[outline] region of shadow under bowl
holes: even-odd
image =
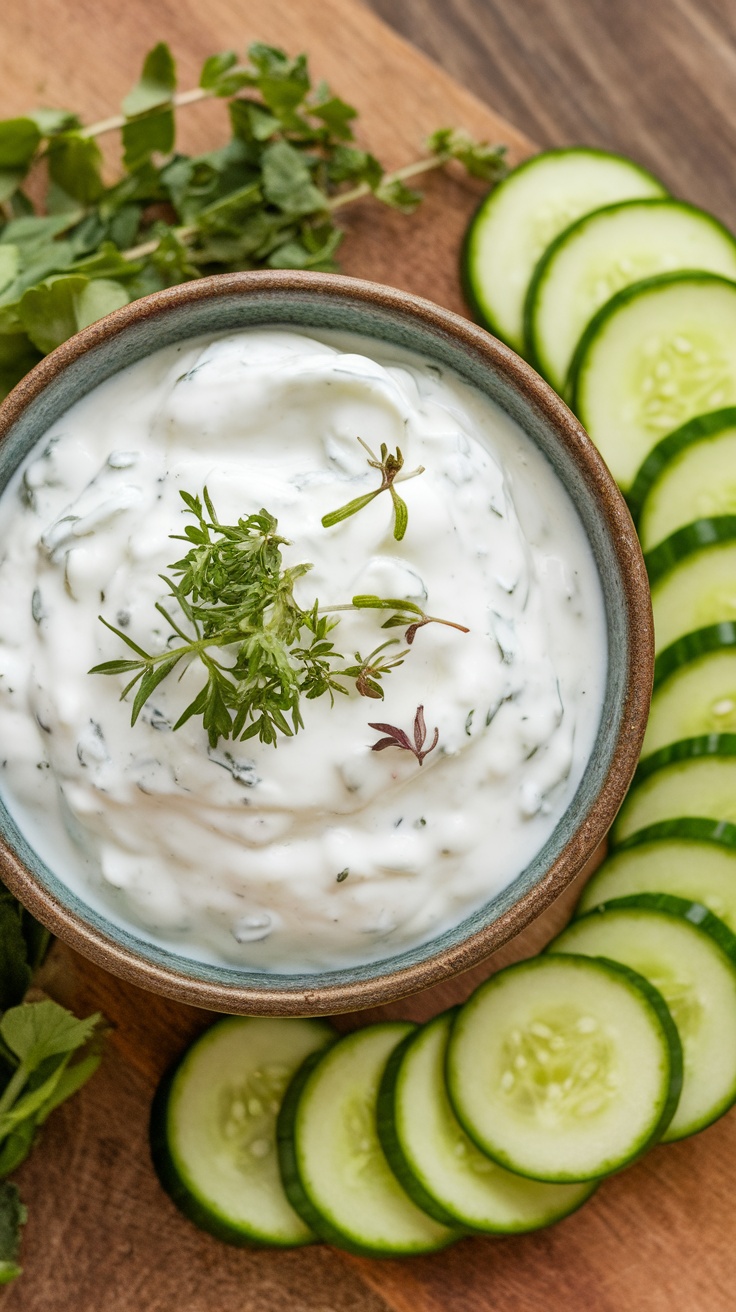
[[[207,964],[155,945],[87,906],[39,858],[0,801],[0,875],[8,887],[43,924],[80,953],[135,984],[196,1006],[240,1014],[311,1015],[359,1009],[391,1001],[472,967],[526,927],[570,884],[604,837],[623,800],[637,762],[647,718],[652,684],[653,634],[647,575],[631,518],[607,468],[578,422],[552,389],[513,352],[480,328],[429,302],[377,284],[333,274],[256,271],[205,278],[151,295],[107,316],[59,347],[31,371],[0,407],[0,492],[34,444],[69,407],[114,373],[165,346],[196,336],[265,325],[351,331],[411,350],[452,370],[498,404],[543,452],[570,495],[589,539],[602,587],[608,638],[608,666],[602,717],[592,753],[576,793],[543,848],[510,885],[455,926],[421,945],[369,964],[291,975]]]

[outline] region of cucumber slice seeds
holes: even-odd
[[[444,1069],[449,1037],[458,1008],[440,1015],[405,1040],[393,1053],[385,1071],[379,1096],[379,1133],[388,1161],[404,1188],[425,1211],[448,1224],[462,1225],[491,1234],[508,1234],[530,1231],[560,1220],[582,1205],[591,1194],[597,1183],[559,1185],[536,1182],[511,1173],[481,1153],[463,1130],[453,1112],[445,1084]]]
[[[630,488],[642,463],[661,438],[698,414],[736,403],[736,282],[710,273],[693,271],[661,276],[635,283],[609,300],[589,323],[579,342],[569,371],[570,402],[624,492]]]
[[[240,1245],[293,1246],[311,1242],[315,1235],[288,1203],[280,1178],[276,1147],[276,1118],[288,1082],[307,1056],[334,1043],[336,1035],[329,1023],[318,1020],[224,1017],[188,1048],[159,1086],[152,1106],[150,1136],[153,1162],[162,1185],[174,1202],[195,1224],[227,1242]]]
[[[546,950],[551,953],[577,953],[616,960],[645,977],[661,994],[676,1025],[683,1048],[684,1078],[677,1109],[662,1138],[671,1142],[696,1133],[720,1117],[736,1100],[736,940],[726,926],[699,904],[664,895],[642,895],[609,902],[574,921]]]
[[[646,278],[685,269],[701,269],[736,279],[736,239],[712,215],[686,203],[668,198],[630,200],[595,210],[567,228],[549,245],[537,264],[527,293],[524,316],[527,356],[558,392],[563,393],[577,343],[593,315],[621,289]]]
[[[558,1183],[590,1179],[611,1173],[632,1161],[661,1137],[675,1110],[681,1086],[681,1050],[678,1034],[662,998],[643,978],[618,965],[577,956],[549,955],[511,966],[481,985],[462,1009],[451,1032],[446,1069],[448,1089],[458,1119],[483,1152],[518,1174]]]
[[[279,1117],[278,1132],[280,1161],[285,1190],[296,1212],[322,1238],[355,1253],[379,1256],[397,1256],[436,1251],[454,1240],[458,1233],[432,1219],[411,1200],[391,1171],[378,1138],[376,1106],[381,1077],[392,1050],[416,1028],[410,1023],[392,1022],[371,1026],[343,1038],[336,1046],[298,1073],[289,1089]]]

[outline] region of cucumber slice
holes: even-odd
[[[676,565],[703,550],[707,550],[715,546],[736,541],[736,516],[727,515],[700,519],[685,525],[656,546],[644,559],[652,588],[669,573]]]
[[[686,269],[702,269],[736,279],[736,241],[730,232],[710,214],[689,204],[668,198],[629,200],[594,211],[562,231],[548,247],[536,267],[526,297],[524,316],[527,357],[560,393],[564,389],[575,348],[588,322],[603,304],[624,287],[651,276]]]
[[[151,1112],[150,1137],[153,1162],[162,1185],[175,1203],[196,1225],[223,1240],[238,1245],[294,1246],[311,1242],[315,1236],[289,1204],[280,1179],[276,1141],[276,1116],[290,1078],[307,1056],[336,1041],[332,1026],[319,1020],[226,1017],[213,1025],[187,1049],[178,1063],[164,1077],[155,1096]]]
[[[612,837],[616,844],[644,827],[666,820],[697,817],[736,823],[736,735],[724,734],[703,736],[684,740],[660,749],[641,762],[635,774],[632,786],[613,826]]]
[[[661,893],[701,903],[722,920],[732,932],[736,929],[736,845],[720,844],[682,836],[642,842],[616,849],[598,869],[586,885],[576,910],[576,915],[581,915],[612,899],[647,893]],[[687,833],[687,824],[682,824],[683,832]]]
[[[736,733],[736,625],[724,623],[688,634],[663,651],[655,664],[655,687],[643,749],[644,757],[665,746],[686,738],[713,733]]]
[[[710,273],[693,271],[664,275],[638,282],[619,292],[597,312],[582,335],[570,367],[569,390],[572,405],[624,492],[629,489],[644,459],[661,438],[698,414],[736,403],[736,282]]]
[[[395,1175],[416,1203],[438,1220],[488,1233],[500,1234],[532,1231],[558,1221],[582,1205],[596,1188],[596,1181],[563,1185],[542,1183],[510,1173],[479,1151],[456,1119],[446,1089],[444,1073],[449,1034],[458,1008],[444,1013],[403,1041],[389,1059],[379,1092],[378,1123],[382,1146]]]
[[[731,849],[736,849],[736,825],[711,819],[690,817],[661,821],[645,827],[634,832],[615,846],[615,851],[619,852],[647,843],[670,839],[679,839],[696,842],[711,843]]]
[[[736,468],[736,407],[727,407],[697,417],[670,434],[655,446],[640,468],[627,497],[639,534],[643,550],[649,551],[675,531],[699,518],[736,513],[736,475],[730,476],[729,471]]]
[[[651,585],[657,649],[662,652],[687,634],[704,628],[736,622],[736,538],[716,541],[709,545],[699,545],[696,534],[689,538],[686,530],[680,530],[673,538],[680,538],[680,533],[686,535],[679,541],[682,548],[693,547]],[[706,521],[698,524],[719,524],[720,520]],[[730,522],[734,516],[720,517]]]
[[[546,950],[551,953],[579,953],[613,959],[644,976],[662,994],[675,1022],[682,1043],[684,1077],[678,1106],[661,1140],[674,1141],[698,1132],[718,1119],[736,1100],[736,939],[727,927],[699,903],[657,894],[629,897],[607,903],[573,922]]]
[[[557,234],[582,215],[617,201],[642,197],[661,197],[667,194],[661,183],[641,167],[625,157],[590,148],[579,147],[544,152],[521,164],[482,202],[466,234],[461,263],[466,296],[478,320],[517,351],[524,352],[523,313],[525,296],[536,262]]]
[[[677,1032],[661,996],[641,977],[616,964],[572,956],[538,957],[503,970],[479,987],[459,1013],[450,1037],[446,1070],[448,1089],[456,1115],[477,1146],[508,1169],[536,1179],[561,1183],[606,1175],[628,1164],[659,1139],[674,1113],[681,1085],[681,1050]]]
[[[405,1193],[386,1161],[378,1135],[376,1106],[381,1078],[392,1051],[417,1027],[409,1023],[393,1022],[374,1025],[347,1036],[325,1054],[306,1064],[291,1083],[277,1125],[282,1176],[288,1197],[307,1225],[324,1239],[354,1253],[378,1256],[397,1256],[435,1251],[452,1242],[459,1233],[429,1217]]]

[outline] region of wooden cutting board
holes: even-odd
[[[149,1164],[145,1134],[151,1092],[165,1065],[210,1017],[126,985],[57,944],[45,970],[44,987],[80,1012],[101,1008],[115,1027],[104,1066],[85,1091],[54,1114],[37,1149],[16,1177],[29,1211],[23,1254],[25,1276],[1,1294],[6,1312],[357,1312],[687,1312],[723,1312],[734,1307],[732,1257],[736,1202],[728,1165],[736,1161],[736,1118],[732,1115],[692,1141],[651,1153],[643,1162],[606,1184],[583,1210],[548,1232],[506,1240],[467,1239],[441,1255],[398,1262],[354,1259],[322,1245],[292,1253],[248,1252],[223,1246],[189,1226],[160,1191]],[[448,123],[509,144],[513,160],[531,152],[532,144],[351,0],[208,0],[207,6],[189,0],[128,0],[124,6],[111,0],[5,0],[0,57],[0,116],[14,115],[37,103],[73,107],[89,121],[108,115],[136,77],[145,49],[165,37],[178,57],[182,86],[194,85],[204,55],[259,39],[310,52],[313,69],[358,106],[362,140],[391,168],[415,158],[426,133]],[[479,195],[478,186],[453,173],[427,181],[425,206],[409,220],[365,202],[348,213],[343,270],[399,286],[464,312],[456,267],[461,234]],[[536,951],[563,924],[578,893],[574,888],[525,934],[476,971],[377,1013],[341,1017],[344,1030],[382,1015],[423,1019],[466,995],[492,969]],[[182,112],[181,145],[204,150],[223,138],[226,111],[212,103]]]

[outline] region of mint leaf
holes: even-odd
[[[127,119],[170,103],[176,88],[176,74],[174,61],[169,48],[165,43],[160,42],[145,57],[140,80],[124,99],[120,108]]]
[[[311,114],[323,122],[328,130],[334,137],[344,140],[351,140],[353,135],[350,124],[357,116],[357,112],[354,108],[338,97],[333,96],[312,107]]]
[[[21,1202],[17,1187],[9,1182],[3,1180],[0,1184],[0,1284],[8,1283],[22,1273],[17,1261],[20,1245],[20,1233],[27,1216],[26,1210]]]
[[[48,149],[49,175],[66,194],[84,206],[90,205],[99,199],[105,189],[101,175],[102,156],[99,148],[92,138],[82,136],[79,132],[68,131],[51,138]]]
[[[301,215],[326,209],[326,197],[312,182],[310,171],[300,151],[285,141],[279,141],[265,149],[262,157],[263,191],[269,201],[287,214]]]
[[[25,291],[19,303],[18,312],[20,321],[32,343],[42,352],[47,353],[76,332],[113,310],[127,304],[130,296],[119,282],[103,279],[90,280],[86,275],[72,273],[53,278]]]
[[[349,182],[356,184],[365,182],[374,190],[379,186],[384,175],[383,167],[372,154],[357,148],[341,145],[335,148],[329,164],[329,180],[334,183]]]
[[[20,268],[20,252],[18,247],[12,244],[0,244],[0,295],[13,283],[17,276]]]
[[[101,1018],[98,1013],[81,1020],[55,1002],[45,1000],[16,1007],[6,1012],[0,1021],[0,1035],[8,1047],[25,1066],[33,1068],[49,1057],[69,1053],[85,1044],[89,1040]]]
[[[168,155],[174,147],[175,133],[174,113],[170,107],[127,121],[122,130],[122,137],[124,148],[124,164],[130,170],[135,170],[147,161],[155,151]]]
[[[215,90],[225,74],[237,64],[237,55],[235,51],[229,50],[212,55],[205,60],[201,72],[199,84],[202,89]]]
[[[35,124],[42,137],[48,138],[66,130],[77,129],[83,125],[77,115],[69,111],[44,108],[36,108],[27,115]]]
[[[490,182],[499,181],[508,171],[506,160],[506,147],[502,145],[491,145],[485,142],[478,142],[469,134],[462,129],[444,128],[438,130],[430,136],[427,142],[427,148],[430,153],[444,155],[461,163],[470,175]]]
[[[41,132],[31,117],[21,117],[0,121],[0,170],[20,170],[25,172],[41,141]]]
[[[302,103],[311,86],[306,57],[303,53],[291,61],[283,50],[260,43],[254,43],[249,48],[248,55],[257,72],[256,85],[266,106],[287,126],[304,126],[295,114],[296,108]]]

